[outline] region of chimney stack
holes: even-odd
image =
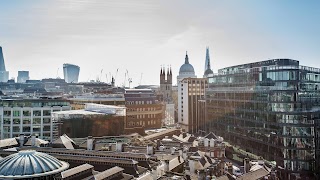
[[[147,144],[147,154],[150,155],[154,154],[153,147],[153,145],[151,144]]]
[[[32,147],[36,146],[36,137],[37,136],[33,135],[31,137],[31,146],[34,146]]]
[[[21,148],[24,144],[24,140],[25,142],[24,137],[25,139],[24,135],[25,134],[20,134],[19,137],[19,144]]]
[[[91,151],[92,149],[93,151],[93,137],[92,136],[88,136],[87,139],[87,150]]]
[[[123,145],[121,141],[117,141],[116,144],[116,151],[119,152],[123,152]]]
[[[164,170],[165,172],[169,172],[169,160],[164,160]]]

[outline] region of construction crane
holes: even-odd
[[[132,78],[130,78],[128,71],[127,69],[126,72],[128,77],[129,89],[132,88],[130,86],[132,82]]]
[[[142,74],[141,72],[141,75],[139,85],[141,85],[142,79],[143,72]]]
[[[59,67],[57,70],[56,78],[59,79],[60,79],[58,72],[59,72]]]

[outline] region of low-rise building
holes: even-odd
[[[75,138],[81,138],[91,136],[97,136],[119,135],[124,133],[124,125],[126,121],[126,108],[124,107],[115,106],[98,104],[90,103],[85,104],[85,109],[79,110],[73,110],[53,113],[53,120],[58,130],[57,137],[63,135],[61,134],[66,134],[70,137]]]
[[[47,140],[52,140],[53,136],[56,131],[53,126],[53,123],[51,119],[51,113],[59,111],[70,110],[70,106],[68,102],[64,99],[43,97],[43,98],[32,99],[30,98],[19,98],[5,99],[1,99],[0,104],[0,129],[1,139],[16,137],[22,134],[29,136],[34,134],[38,136],[39,138]]]

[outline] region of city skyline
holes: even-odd
[[[10,77],[17,77],[18,70],[29,70],[31,79],[52,78],[58,76],[63,77],[63,63],[70,63],[79,65],[81,69],[79,81],[95,80],[101,77],[101,81],[109,81],[119,68],[115,85],[121,86],[123,84],[126,70],[128,70],[133,86],[140,84],[159,84],[158,77],[162,65],[171,65],[174,84],[180,67],[184,62],[185,51],[188,51],[190,64],[194,66],[196,75],[201,78],[206,56],[205,48],[209,45],[210,51],[211,66],[214,72],[221,68],[237,64],[249,63],[276,58],[288,58],[301,61],[306,66],[319,67],[320,48],[318,43],[320,39],[318,33],[320,29],[319,20],[320,14],[317,10],[320,4],[316,1],[309,1],[305,3],[297,1],[228,1],[199,1],[195,2],[191,1],[141,1],[137,2],[125,1],[50,1],[44,2],[35,0],[26,2],[12,1],[0,1],[0,46],[2,46],[7,71],[10,71]]]

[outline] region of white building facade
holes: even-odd
[[[48,140],[52,140],[53,135],[58,130],[54,129],[51,113],[57,111],[71,110],[69,103],[63,100],[35,99],[10,99],[6,100],[1,100],[0,115],[0,134],[1,139],[16,137],[22,134],[27,136],[31,135],[35,135],[42,139]]]

